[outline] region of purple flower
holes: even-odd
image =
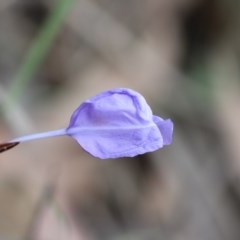
[[[171,143],[172,139],[173,123],[169,120],[165,121],[159,117],[153,116],[150,108],[143,97],[138,93],[129,89],[120,88],[104,92],[86,101],[76,109],[71,118],[67,133],[71,136],[88,152],[94,156],[104,159],[108,158],[131,157],[148,152],[154,151],[166,145]],[[74,128],[80,128],[80,131],[75,131]]]
[[[164,146],[172,143],[173,124],[170,119],[164,120],[158,116],[154,116],[149,106],[142,95],[130,89],[120,88],[103,92],[85,101],[75,110],[71,117],[69,126],[65,129],[30,135],[14,139],[9,142],[21,142],[41,138],[63,135],[68,135],[75,139],[87,152],[96,157],[103,159],[125,157],[131,157],[148,152],[152,152]]]

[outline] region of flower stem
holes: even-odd
[[[48,138],[58,136],[66,135],[66,130],[65,128],[63,129],[56,130],[44,132],[32,134],[30,135],[26,135],[21,137],[15,138],[7,142],[24,142],[34,140],[45,138]]]

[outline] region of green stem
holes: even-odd
[[[58,0],[53,10],[50,14],[43,27],[40,31],[36,39],[33,43],[28,52],[23,63],[18,72],[15,80],[9,91],[7,102],[8,107],[13,108],[15,104],[19,101],[25,90],[30,81],[42,63],[52,45],[54,40],[62,25],[63,20],[69,11],[72,4],[75,0]]]

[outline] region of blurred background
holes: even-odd
[[[240,240],[240,107],[240,32],[239,1],[227,0],[46,0],[0,0],[0,141],[26,134],[67,127],[72,111],[84,100],[102,91],[117,87],[128,87],[140,92],[147,100],[156,115],[172,119],[175,125],[173,144],[158,151],[133,158],[101,161],[86,154],[72,139],[65,137],[28,142],[0,155],[0,240],[33,240],[162,240]]]

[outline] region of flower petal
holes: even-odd
[[[161,118],[157,116],[153,116],[153,120],[157,125],[162,135],[163,139],[163,145],[170,145],[172,142],[173,127],[173,123],[170,119],[164,120]]]
[[[160,123],[158,118],[156,117],[159,126],[154,122],[152,112],[142,95],[130,89],[120,88],[119,89],[109,90],[87,100],[76,109],[71,117],[69,126],[67,129],[67,134],[74,138],[85,150],[94,156],[104,159],[108,158],[131,157],[148,152],[157,150],[157,149],[162,147],[165,139],[165,143],[169,142],[170,139],[169,126]],[[165,136],[163,140],[162,134]]]

